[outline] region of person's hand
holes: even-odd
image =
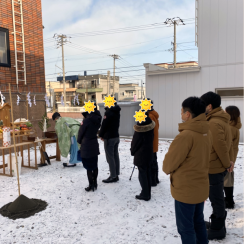
[[[105,141],[103,140],[105,139],[101,138],[102,141]]]
[[[232,172],[234,167],[234,164],[231,160],[230,164],[231,164],[230,168],[227,169],[228,172]]]

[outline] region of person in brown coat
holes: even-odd
[[[158,171],[158,167],[157,156],[159,140],[159,114],[154,110],[153,105],[151,109],[152,110],[148,110],[148,114],[150,119],[155,122],[154,133],[153,150],[153,160],[151,166],[151,186],[157,186],[158,182],[159,184]],[[151,100],[152,105],[153,103],[153,101],[149,98],[147,98],[147,100]]]
[[[211,217],[210,215],[211,224],[206,224],[208,229],[208,236],[209,240],[217,239],[221,239],[225,238],[226,234],[225,221],[227,214],[225,210],[224,189],[224,178],[227,173],[227,171],[232,172],[233,168],[233,160],[232,139],[230,127],[229,125],[230,117],[220,106],[221,104],[221,98],[217,93],[209,92],[203,95],[202,95],[201,99],[205,102],[206,106],[206,110],[207,118],[213,138],[213,146],[212,151],[210,156],[209,173],[209,181],[210,185],[209,196],[213,210]]]
[[[198,97],[188,97],[182,104],[181,114],[183,123],[179,124],[179,133],[171,144],[163,162],[163,170],[166,174],[170,174],[171,189],[171,193],[175,201],[175,211],[177,228],[182,240],[182,244],[194,244],[199,243],[204,244],[208,244],[207,231],[205,225],[203,212],[204,206],[204,201],[208,198],[209,192],[209,181],[208,176],[210,156],[212,145],[212,137],[205,114],[205,105]]]
[[[230,116],[230,123],[229,121],[231,132],[232,137],[233,153],[234,158],[233,162],[235,163],[237,157],[238,151],[239,142],[240,134],[240,130],[242,126],[240,119],[240,110],[235,106],[227,106],[225,110]],[[231,209],[235,208],[234,207],[235,203],[233,199],[234,177],[234,171],[232,172],[227,172],[227,174],[225,177],[224,182],[225,200],[226,208]]]

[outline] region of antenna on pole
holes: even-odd
[[[119,59],[119,55],[114,54],[112,55],[108,55],[114,59],[114,65],[113,80],[113,96],[115,96],[115,60],[118,59]]]
[[[63,79],[63,86],[64,102],[64,106],[66,106],[66,88],[65,75],[65,71],[64,54],[64,44],[68,43],[67,36],[62,34],[58,35],[59,34],[54,34],[54,37],[57,43],[57,48],[61,47],[62,49],[62,63]]]
[[[172,18],[167,18],[165,22],[164,23],[169,25],[169,27],[173,25],[174,27],[174,42],[170,44],[173,44],[173,48],[172,50],[174,53],[174,67],[175,69],[177,65],[175,64],[177,63],[176,60],[177,45],[176,40],[176,26],[179,25],[185,25],[184,21],[180,18],[179,17],[176,17]]]

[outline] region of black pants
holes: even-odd
[[[153,186],[157,185],[158,173],[158,166],[157,157],[157,153],[155,153],[157,152],[153,153],[153,158],[151,164],[151,178],[152,184]]]
[[[157,152],[153,153],[153,160],[151,166],[152,170],[156,172],[158,172],[158,166],[157,157],[157,153],[155,153]]]
[[[151,198],[151,169],[149,165],[148,167],[142,168],[143,167],[138,167],[139,173],[139,181],[142,188],[141,194],[140,195],[146,198]]]
[[[209,199],[210,199],[213,210],[213,214],[218,218],[224,218],[225,216],[225,208],[224,191],[224,178],[227,173],[227,171],[224,171],[226,172],[215,174],[209,174],[209,182],[210,186],[209,193]]]

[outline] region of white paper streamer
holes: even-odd
[[[5,98],[1,92],[0,90],[1,102],[1,106],[5,105],[4,104],[4,102]]]
[[[35,95],[33,101],[34,105],[36,105],[36,104]]]
[[[61,99],[61,105],[64,106],[64,99],[62,94]]]
[[[78,98],[79,94],[78,94],[74,96],[74,106],[77,102],[77,105],[79,105],[79,99]]]
[[[20,100],[21,100],[19,96],[17,94],[17,105],[19,105]]]
[[[46,93],[44,99],[45,97],[45,101],[48,107],[50,107],[49,99],[48,98]]]
[[[28,103],[31,108],[32,105],[30,95],[30,91],[27,95],[27,97]]]

